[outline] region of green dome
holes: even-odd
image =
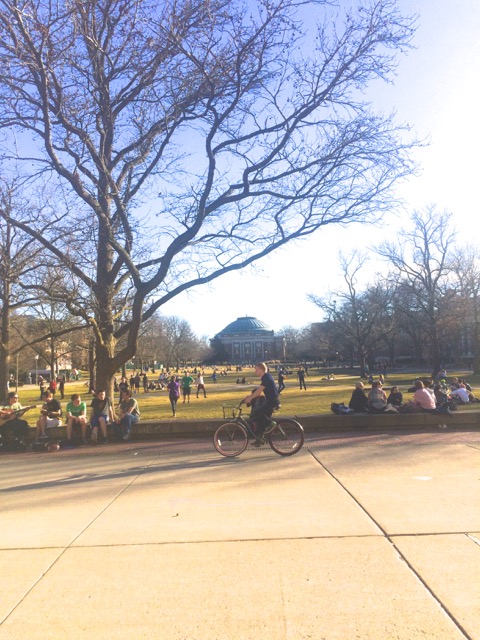
[[[220,332],[220,335],[251,333],[263,334],[272,332],[271,328],[265,323],[253,317],[246,316],[238,318],[228,325]]]

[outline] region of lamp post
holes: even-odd
[[[34,356],[36,362],[35,367],[35,384],[38,385],[38,362],[39,356],[38,354]]]

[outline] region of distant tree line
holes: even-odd
[[[364,253],[355,252],[349,257],[339,256],[345,286],[322,296],[311,294],[310,298],[323,313],[324,320],[299,329],[285,327],[282,331],[286,341],[287,359],[320,361],[373,367],[383,359],[393,364],[430,367],[433,375],[445,364],[469,366],[477,373],[480,369],[479,326],[480,320],[480,252],[477,247],[457,244],[455,234],[450,228],[448,212],[439,213],[434,206],[424,211],[413,213],[409,227],[401,231],[397,239],[372,248],[381,261],[373,276],[365,279],[364,275],[373,265]]]

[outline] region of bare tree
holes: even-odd
[[[298,359],[298,349],[299,343],[301,339],[301,329],[296,328],[291,326],[284,326],[279,330],[279,335],[284,337],[285,343],[285,356],[288,362],[296,362]]]
[[[29,232],[70,270],[77,296],[65,291],[70,310],[92,325],[96,342],[97,384],[110,389],[114,372],[134,355],[141,323],[181,292],[253,263],[291,240],[308,236],[324,225],[362,221],[392,208],[391,185],[413,171],[408,152],[414,144],[391,116],[375,115],[361,93],[372,80],[390,78],[399,52],[409,47],[414,21],[399,14],[394,0],[378,0],[354,14],[334,17],[332,5],[324,0],[260,0],[256,3],[220,0],[73,0],[39,4],[29,0],[0,0],[0,127],[20,134],[20,139],[8,138],[4,155],[34,166],[77,198],[68,215],[72,229],[81,229],[85,263],[76,261],[69,244],[61,244],[2,213],[5,219]],[[314,16],[319,22],[315,41],[308,29]],[[22,153],[24,139],[28,140],[29,154]]]
[[[480,252],[478,248],[470,245],[456,249],[453,254],[452,266],[457,282],[457,288],[460,299],[461,318],[458,323],[461,339],[464,345],[463,353],[471,352],[473,356],[472,367],[475,373],[480,372]]]
[[[193,359],[197,345],[197,339],[191,328],[190,324],[186,320],[173,316],[164,318],[163,322],[164,330],[164,345],[163,345],[165,361],[167,369],[174,366],[178,369],[182,363],[185,364]]]
[[[30,212],[25,201],[18,197],[16,182],[2,182],[0,184],[0,209],[8,215],[6,220],[0,219],[0,401],[6,400],[12,353],[17,353],[19,346],[18,340],[12,344],[12,324],[18,316],[19,311],[32,304],[36,297],[22,286],[30,280],[32,273],[35,269],[40,248],[30,235],[15,227],[9,220],[14,211],[20,220],[30,219]]]
[[[440,370],[445,352],[443,348],[444,338],[455,325],[459,317],[452,311],[456,303],[451,275],[452,271],[452,261],[451,256],[454,243],[455,233],[449,229],[449,214],[446,212],[439,214],[434,207],[429,207],[423,212],[415,212],[412,216],[412,228],[401,231],[398,243],[383,243],[377,250],[378,255],[385,259],[393,267],[391,281],[399,283],[404,310],[408,308],[415,327],[421,331],[422,339],[429,351],[428,360],[432,366],[432,376]]]
[[[368,257],[360,252],[354,251],[349,257],[340,254],[340,262],[346,289],[330,293],[325,297],[310,295],[309,299],[321,309],[331,324],[329,332],[332,338],[337,340],[336,351],[342,343],[350,346],[349,352],[352,358],[357,358],[360,363],[362,376],[365,372],[365,366],[369,357],[373,357],[375,346],[385,337],[384,332],[389,323],[384,322],[388,315],[389,302],[389,296],[382,283],[361,286],[360,281],[360,273],[368,261]]]

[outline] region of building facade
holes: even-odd
[[[221,342],[227,353],[229,362],[235,364],[246,364],[270,360],[280,360],[284,358],[284,337],[276,336],[273,330],[265,323],[253,317],[246,316],[239,318],[225,327],[222,331],[215,335],[215,339]]]

